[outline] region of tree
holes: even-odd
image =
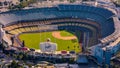
[[[60,0],[60,2],[63,2],[65,0]]]
[[[76,47],[74,44],[74,49],[75,51]]]
[[[3,5],[1,1],[0,4],[1,7]]]
[[[25,47],[25,41],[23,39],[22,46],[23,47]]]
[[[69,46],[67,47],[68,49],[69,52],[69,48],[70,48]]]
[[[9,67],[12,68],[18,68],[18,64],[14,59]]]
[[[69,0],[70,3],[73,3],[77,0]]]
[[[18,1],[23,2],[25,0],[20,0]]]

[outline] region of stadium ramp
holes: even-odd
[[[2,28],[0,29],[1,35],[1,39],[2,39],[7,42],[8,45],[12,45],[12,42],[11,41],[7,36],[4,30]]]

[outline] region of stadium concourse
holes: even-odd
[[[76,33],[81,32],[81,37],[78,36],[80,35],[76,35],[78,39],[79,43],[82,43],[82,54],[77,54],[72,51],[78,58],[73,58],[72,55],[74,54],[67,54],[64,50],[63,53],[66,53],[65,55],[61,55],[57,54],[58,55],[51,54],[37,53],[31,55],[36,57],[32,59],[37,59],[41,60],[41,58],[45,58],[42,60],[52,62],[53,59],[55,62],[59,61],[63,63],[71,63],[71,61],[70,59],[75,59],[77,60],[72,60],[72,62],[76,63],[80,65],[82,63],[95,66],[96,68],[96,65],[101,66],[101,67],[106,65],[110,66],[110,63],[111,57],[115,56],[115,54],[119,51],[120,47],[120,39],[119,41],[120,33],[120,22],[117,16],[117,11],[116,13],[115,9],[107,9],[103,7],[99,6],[84,5],[70,4],[64,5],[66,4],[61,4],[52,7],[36,8],[32,9],[20,10],[16,10],[0,13],[0,22],[2,26],[1,30],[2,30],[3,29],[5,33],[3,34],[2,33],[4,32],[0,31],[2,35],[6,35],[8,36],[9,41],[12,40],[9,42],[3,38],[6,43],[7,43],[8,47],[15,46],[23,47],[24,49],[24,43],[19,41],[20,40],[16,37],[19,35],[25,33],[32,33],[53,31],[60,30],[65,30],[72,31]],[[90,61],[88,60],[94,60],[96,63]],[[66,56],[70,56],[68,57],[66,59]],[[31,50],[35,51],[34,49]],[[86,54],[87,52],[87,56]]]

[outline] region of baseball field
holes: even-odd
[[[25,46],[29,48],[39,49],[40,48],[39,44],[42,42],[46,42],[46,39],[49,38],[51,39],[51,42],[57,43],[58,49],[58,51],[63,50],[68,50],[66,51],[75,50],[77,52],[81,52],[81,46],[79,45],[77,37],[74,35],[75,34],[64,30],[62,31],[57,31],[49,32],[35,33],[27,33],[19,35],[20,42],[21,41],[25,40],[23,41],[25,41]]]

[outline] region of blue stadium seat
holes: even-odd
[[[17,10],[10,11],[2,13],[0,13],[0,22],[4,24],[12,23],[16,22],[25,21],[42,20],[47,19],[62,18],[79,18],[92,20],[97,22],[101,25],[102,37],[106,37],[107,36],[111,33],[114,32],[114,24],[112,20],[112,19],[109,18],[114,15],[111,11],[108,10],[103,8],[90,6],[82,5],[58,5],[57,7],[41,8],[30,9],[22,10],[17,11]],[[106,21],[109,19],[110,21]],[[107,29],[107,33],[106,31]]]

